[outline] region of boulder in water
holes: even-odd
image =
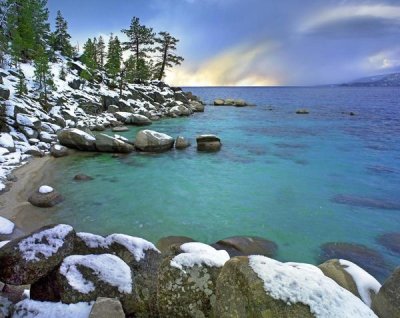
[[[175,148],[179,150],[185,149],[189,147],[190,147],[191,144],[190,143],[185,137],[181,136],[178,136],[175,142]]]
[[[47,208],[52,207],[62,202],[64,199],[60,193],[55,190],[51,187],[45,185],[43,186],[42,186],[28,198],[28,200],[32,205],[43,208]]]
[[[104,152],[130,153],[134,150],[133,146],[123,141],[107,135],[105,134],[99,134],[96,136],[96,140],[95,144],[97,151]]]
[[[204,134],[206,135],[201,135],[197,136],[196,140],[197,142],[197,150],[200,151],[212,152],[221,150],[222,145],[220,139],[218,136],[210,134]]]
[[[148,152],[161,152],[169,150],[173,147],[174,142],[174,138],[165,134],[161,133],[151,130],[142,130],[137,133],[135,141],[135,147],[141,151]]]
[[[76,128],[67,128],[59,131],[57,134],[60,144],[61,144],[67,147],[74,148],[84,151],[96,151],[95,141],[96,143],[96,138],[90,134]]]
[[[69,152],[67,147],[61,145],[55,144],[57,145],[53,145],[50,149],[50,152],[53,157],[58,158],[68,156]]]

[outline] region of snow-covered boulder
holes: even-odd
[[[142,130],[137,133],[135,141],[135,147],[140,150],[146,152],[160,152],[170,150],[173,146],[174,142],[174,138],[165,134],[161,133],[151,130]]]
[[[205,135],[200,135],[196,137],[197,145],[197,150],[200,151],[205,151],[209,152],[218,151],[221,149],[222,145],[219,137],[215,135],[209,134],[203,134]]]
[[[182,105],[178,105],[169,109],[169,115],[173,117],[185,116],[189,116],[192,112],[192,110]]]
[[[238,256],[261,255],[269,257],[273,257],[277,254],[278,246],[275,242],[262,238],[258,237],[234,236],[236,237],[231,237],[220,240],[211,245],[218,250],[226,250],[231,257]]]
[[[134,147],[128,143],[105,134],[98,134],[96,137],[96,143],[95,141],[96,150],[100,152],[126,153],[131,153],[134,149]]]
[[[108,112],[113,114],[120,111],[119,107],[116,105],[109,105],[107,111],[108,109]]]
[[[15,144],[13,139],[11,135],[7,133],[0,133],[0,147],[4,148],[11,152],[14,152],[15,150]]]
[[[67,156],[69,152],[67,147],[58,144],[54,144],[50,149],[50,152],[53,157],[58,158],[62,157]]]
[[[90,313],[89,318],[125,318],[125,314],[123,310],[122,306],[119,300],[118,299],[99,297],[94,304]]]
[[[176,255],[172,255],[165,258],[160,266],[158,278],[158,304],[161,317],[211,317],[216,303],[216,282],[222,268],[229,259],[229,254],[225,251],[218,251],[206,244],[192,242],[181,245]]]
[[[338,284],[351,292],[362,300],[366,304],[370,307],[371,305],[371,301],[378,292],[382,285],[377,280],[364,270],[350,261],[334,259],[326,262],[318,266],[326,276],[331,278]]]
[[[143,115],[137,114],[132,114],[130,117],[130,124],[138,126],[142,126],[151,125],[152,123],[152,121],[147,117]]]
[[[44,185],[43,185],[28,198],[28,202],[37,207],[46,208],[52,207],[62,202],[64,199],[61,194],[51,187]]]
[[[118,111],[114,113],[115,118],[119,121],[126,124],[129,124],[131,120],[130,121],[132,113],[126,112],[125,112]]]
[[[16,115],[16,121],[18,125],[28,127],[37,130],[41,128],[41,120],[36,117],[24,114],[20,114],[20,113]]]
[[[377,295],[373,298],[372,307],[377,314],[380,318],[389,318],[400,317],[400,267],[398,267],[389,277],[384,283],[381,288]]]
[[[84,131],[74,128],[67,128],[59,131],[57,134],[60,144],[61,144],[67,147],[74,148],[84,151],[95,151],[96,149],[95,144],[96,138]]]
[[[251,256],[247,257],[236,257],[227,262],[222,270],[217,282],[216,317],[258,317],[262,316],[281,317],[326,318],[352,318],[356,317],[363,318],[377,318],[373,311],[357,297],[337,284],[331,279],[325,276],[320,269],[312,265],[296,263],[284,263],[262,256]]]
[[[11,241],[0,249],[0,281],[14,285],[19,285],[30,284],[38,280],[46,275],[56,267],[68,255],[72,252],[75,233],[71,226],[62,224],[43,227],[27,236]]]

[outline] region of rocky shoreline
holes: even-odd
[[[370,275],[355,264],[345,260],[330,260],[318,266],[298,263],[282,263],[272,259],[277,247],[271,242],[260,238],[244,237],[235,237],[222,240],[210,246],[186,237],[168,237],[160,240],[156,245],[143,239],[122,234],[112,234],[106,237],[88,233],[76,233],[70,225],[59,224],[45,227],[19,239],[1,243],[0,254],[0,279],[1,283],[0,312],[4,317],[107,317],[317,317],[397,317],[400,311],[398,306],[400,269],[396,270],[382,286]]]

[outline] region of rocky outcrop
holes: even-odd
[[[95,151],[96,149],[95,143],[97,138],[81,130],[74,128],[67,128],[62,130],[57,133],[60,144],[61,144],[67,147],[74,148],[84,151]]]
[[[400,267],[393,272],[389,278],[385,281],[377,295],[373,299],[372,308],[380,318],[389,318],[400,317]]]
[[[69,255],[73,249],[73,244],[75,233],[72,227],[68,225],[56,225],[54,226],[47,226],[27,236],[14,240],[10,242],[0,249],[0,262],[3,266],[0,266],[0,281],[14,285],[19,285],[30,284],[35,282],[49,273],[61,263],[65,256]]]
[[[209,135],[203,135],[197,136],[196,140],[197,142],[197,150],[200,151],[211,152],[218,151],[221,149],[222,145],[219,137],[215,135],[207,134]]]
[[[133,151],[134,147],[131,145],[123,141],[107,135],[103,134],[98,134],[95,138],[95,146],[97,151],[102,152],[123,153],[129,153]]]
[[[165,134],[161,133],[151,130],[142,130],[137,133],[134,144],[137,149],[144,152],[161,152],[169,150],[173,147],[174,143],[174,138]]]
[[[227,99],[215,99],[214,102],[214,106],[230,106],[243,107],[248,106],[248,104],[245,100],[241,99],[236,99],[236,100],[229,98]]]
[[[62,202],[64,199],[60,193],[55,190],[51,187],[47,186],[41,186],[38,190],[33,193],[28,199],[28,202],[37,207],[45,208],[49,208],[54,206]]]

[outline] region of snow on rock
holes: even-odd
[[[8,298],[1,296],[0,297],[0,317],[8,317],[10,313],[10,308],[12,304],[12,303]]]
[[[40,127],[40,121],[38,118],[31,116],[30,116],[23,114],[17,114],[16,119],[17,123],[23,126],[29,127],[31,128]]]
[[[0,248],[4,246],[11,241],[1,241],[0,244]]]
[[[97,235],[90,233],[80,232],[76,234],[85,244],[87,247],[92,248],[107,248],[108,246],[108,244],[105,238],[99,235]]]
[[[60,224],[48,229],[34,234],[26,238],[19,243],[18,247],[23,256],[26,261],[39,261],[39,256],[41,255],[46,257],[46,258],[51,256],[56,253],[61,246],[63,246],[65,237],[74,230],[72,227],[64,224]]]
[[[14,228],[14,223],[5,218],[0,216],[0,234],[8,235],[13,233]]]
[[[110,254],[102,254],[100,255],[73,255],[65,258],[60,268],[60,272],[68,281],[69,285],[79,292],[86,294],[94,291],[95,287],[94,283],[84,278],[78,267],[82,266],[91,269],[94,275],[100,280],[109,284],[110,285],[118,288],[119,292],[124,293],[132,293],[132,275],[129,266],[118,257]]]
[[[378,317],[361,300],[350,292],[339,286],[331,279],[325,276],[309,266],[297,266],[293,263],[285,264],[263,256],[249,256],[249,264],[254,271],[264,283],[264,289],[269,295],[275,299],[283,300],[289,304],[301,303],[309,306],[311,312],[318,318],[359,318]]]
[[[131,252],[137,262],[141,261],[145,256],[145,251],[149,250],[153,250],[159,253],[161,252],[156,248],[154,244],[148,241],[141,238],[135,237],[130,236],[122,234],[113,234],[106,237],[106,241],[108,246],[115,242],[123,246]]]
[[[173,267],[183,270],[183,267],[192,267],[196,265],[200,266],[205,265],[212,267],[222,267],[230,258],[228,253],[224,250],[217,250],[209,245],[201,243],[196,242],[184,243],[180,248],[183,253],[176,256],[171,260],[170,265]]]
[[[9,151],[13,151],[15,150],[15,146],[14,141],[11,135],[7,133],[0,133],[0,145],[1,147],[6,149]]]
[[[358,292],[361,298],[364,302],[366,304],[370,307],[372,302],[371,297],[370,291],[372,291],[376,294],[380,291],[381,285],[374,277],[364,270],[355,264],[349,261],[340,259],[339,261],[342,266],[347,273],[352,277],[357,287]]]
[[[53,302],[43,302],[26,299],[15,305],[15,311],[12,318],[61,318],[59,317],[68,318],[88,318],[94,302],[88,303],[83,302],[74,304],[64,304],[60,302],[57,303]]]
[[[51,187],[46,185],[42,185],[39,189],[39,191],[38,189],[39,193],[43,194],[47,194],[52,192],[55,190]]]

